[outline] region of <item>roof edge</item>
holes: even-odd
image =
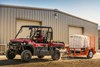
[[[84,21],[90,22],[91,23],[99,25],[98,24],[98,23],[88,20],[84,19],[74,15],[61,11],[57,10],[60,12],[67,15],[80,19]]]
[[[0,7],[7,7],[18,8],[27,9],[31,9],[44,10],[55,10],[53,9],[46,8],[42,8],[36,7],[26,6],[14,5],[10,5],[0,4]]]

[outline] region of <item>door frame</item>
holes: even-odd
[[[68,44],[69,42],[69,27],[75,27],[83,29],[82,30],[82,35],[84,35],[84,27],[79,26],[69,25],[68,26]]]
[[[35,22],[39,22],[41,27],[42,25],[42,21],[34,20],[26,19],[16,18],[15,23],[15,36],[17,33],[17,20],[28,21]]]

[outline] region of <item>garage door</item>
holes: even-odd
[[[80,27],[74,27],[70,26],[69,29],[69,37],[71,35],[78,34],[82,35],[83,33],[82,28]]]
[[[16,28],[17,26],[17,31],[15,32],[18,32],[21,26],[24,25],[35,25],[39,26],[40,24],[40,22],[29,21],[25,20],[17,20],[17,24]],[[18,38],[24,38],[29,36],[30,34],[30,30],[28,28],[24,28],[20,34],[19,33]]]

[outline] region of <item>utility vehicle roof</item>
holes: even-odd
[[[25,27],[32,28],[53,28],[51,27],[45,26],[41,26],[29,25],[23,25],[25,26],[21,26],[21,28]]]

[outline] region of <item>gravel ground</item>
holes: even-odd
[[[20,60],[20,56],[18,56],[13,60],[7,60],[5,56],[0,56],[0,67],[100,67],[100,53],[98,53],[94,55],[93,59],[88,59],[80,57],[76,58],[71,58],[63,57],[62,60],[54,61],[51,59],[49,58],[51,57],[45,57],[42,59],[38,59],[37,57],[33,57],[33,59],[29,62],[23,62]]]

